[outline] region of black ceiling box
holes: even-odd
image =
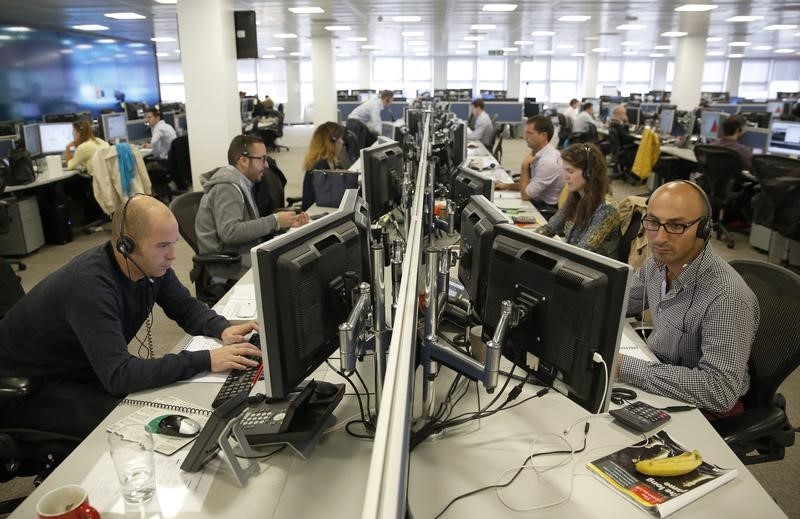
[[[255,11],[234,11],[234,16],[236,44],[237,59],[258,58],[258,54],[256,24],[256,15]]]

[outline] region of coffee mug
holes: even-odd
[[[37,504],[37,514],[40,519],[100,519],[100,514],[89,503],[87,492],[81,487],[77,485],[67,485],[55,489],[49,492],[42,497]]]

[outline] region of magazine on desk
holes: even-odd
[[[735,478],[738,474],[737,469],[723,469],[704,461],[697,468],[686,474],[678,476],[658,476],[642,474],[636,470],[635,464],[642,460],[679,456],[690,451],[671,438],[665,431],[661,431],[649,438],[645,444],[631,446],[590,462],[587,467],[606,483],[642,508],[662,518],[666,517],[701,497]]]
[[[107,431],[112,432],[126,425],[140,425],[144,426],[164,416],[175,414],[184,415],[198,422],[201,428],[205,426],[211,411],[196,407],[189,403],[172,396],[163,396],[153,400],[123,399],[119,405],[141,406],[138,410],[108,427]],[[170,456],[192,441],[194,437],[183,437],[169,436],[153,432],[154,450],[165,455]]]

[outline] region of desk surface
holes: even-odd
[[[697,161],[691,146],[685,148],[663,143],[660,147],[661,153],[674,156],[690,162],[696,163]],[[608,135],[608,128],[601,126],[597,126],[598,133],[604,135]],[[641,134],[637,133],[632,133],[631,135],[638,140],[641,140]]]
[[[5,192],[12,192],[36,188],[42,186],[70,178],[81,173],[77,170],[63,170],[59,173],[55,174],[51,174],[47,171],[41,174],[36,175],[36,179],[31,183],[20,185],[8,186],[5,188]]]

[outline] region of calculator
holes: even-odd
[[[609,411],[609,414],[617,421],[628,428],[638,432],[647,432],[665,423],[671,419],[670,415],[662,410],[640,401],[636,401],[622,408]]]
[[[535,215],[515,215],[511,217],[513,222],[519,224],[536,224],[538,223],[537,219]]]

